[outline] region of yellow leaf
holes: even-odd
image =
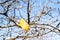
[[[19,27],[20,25],[22,29],[26,31],[30,30],[29,29],[29,24],[23,19],[21,19],[20,22]]]

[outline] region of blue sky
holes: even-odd
[[[60,16],[58,12],[58,7],[60,9],[60,4],[56,4],[57,3],[57,1],[59,1],[60,2],[60,0],[50,0],[53,1],[54,3],[50,3],[50,1],[49,0],[32,0],[32,1],[30,1],[30,3],[32,6],[31,5],[32,9],[30,13],[31,16],[30,17],[31,17],[35,15],[35,16],[38,16],[41,12],[44,6],[46,5],[47,1],[48,3],[47,5],[49,9],[49,7],[56,8],[56,10],[52,11],[49,13],[50,14],[52,15],[53,18],[50,17],[49,15],[43,16],[43,17],[41,17],[40,23],[50,23],[55,20],[58,19],[59,21],[55,23],[52,24],[56,26],[60,22]],[[21,17],[20,17],[20,13],[23,18],[27,19],[27,3],[26,2],[23,2],[21,1],[21,4],[23,7],[21,8],[19,10],[17,9],[15,10],[16,16],[19,16],[19,19],[18,20],[20,20]],[[20,31],[19,30],[23,30],[16,27],[14,27],[12,28],[13,29],[12,34],[14,37],[15,35],[19,35],[17,33],[14,33],[13,31],[18,32],[16,30]],[[60,40],[60,36],[57,36],[57,34],[53,34],[54,36],[52,37],[53,39],[52,40],[54,39],[55,40],[57,39],[57,40]],[[14,8],[11,8],[11,10],[8,13],[9,16],[13,16],[13,13],[14,11],[13,10],[14,10]],[[4,34],[6,31],[8,32],[7,29],[2,29],[2,30],[0,30],[0,35]],[[0,5],[0,12],[3,12],[5,10],[1,7],[1,5]],[[7,24],[7,19],[5,20],[5,19],[3,19],[3,21],[4,23]],[[16,7],[16,5],[17,5],[17,8],[20,6],[16,4],[13,4],[14,6],[13,7]],[[1,15],[0,15],[0,18],[3,17],[3,18],[6,18]],[[2,2],[6,0],[0,0],[0,3],[2,1]],[[34,18],[31,19],[31,21],[34,20]],[[0,25],[4,25],[2,23],[0,23]],[[57,37],[55,37],[56,39],[54,39],[54,36],[57,36]],[[2,36],[0,40],[2,40]],[[45,9],[45,11],[47,10]],[[11,28],[9,28],[10,30]],[[19,11],[21,11],[19,12]],[[36,20],[36,18],[35,19]],[[50,19],[52,19],[50,20]],[[51,35],[49,34],[49,35]],[[49,2],[48,1],[49,1]],[[58,15],[59,15],[59,16]],[[0,19],[1,20],[1,19]],[[0,21],[1,22],[1,21]],[[23,31],[24,32],[24,31]],[[23,33],[24,34],[24,33]]]

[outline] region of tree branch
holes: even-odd
[[[29,1],[31,0],[28,0],[27,10],[28,18],[28,25],[30,22],[30,14],[29,5]]]

